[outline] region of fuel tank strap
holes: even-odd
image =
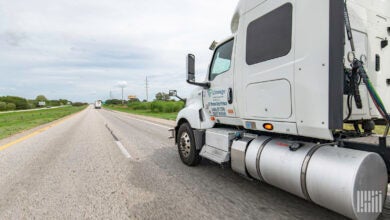
[[[261,173],[260,168],[260,160],[262,152],[264,148],[273,138],[271,137],[267,139],[261,144],[261,145],[258,150],[257,156],[256,159],[256,169],[258,174],[261,181],[264,181],[264,179]]]
[[[332,143],[327,143],[325,144],[319,144],[310,149],[306,156],[305,156],[301,169],[301,186],[302,192],[307,200],[310,201],[312,201],[308,193],[307,189],[306,176],[308,167],[310,160],[316,151],[323,146],[328,145],[332,145]]]

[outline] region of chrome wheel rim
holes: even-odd
[[[189,156],[190,152],[191,145],[190,138],[189,134],[187,132],[183,132],[180,138],[180,142],[179,146],[183,156],[186,158]]]

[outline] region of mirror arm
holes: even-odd
[[[184,102],[184,104],[186,104],[187,100],[185,97],[184,99],[176,95],[177,96],[173,96],[175,97],[179,99],[179,100]]]
[[[187,80],[187,83],[198,86],[202,87],[206,89],[209,89],[210,87],[210,83],[209,82],[203,83],[193,82],[189,80]]]

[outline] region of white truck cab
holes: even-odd
[[[390,109],[390,47],[387,40],[390,36],[390,2],[382,0],[349,0],[345,3],[339,0],[240,0],[231,23],[232,35],[211,48],[214,52],[205,82],[195,82],[195,56],[190,54],[187,58],[187,82],[198,87],[187,101],[186,107],[178,114],[175,135],[180,157],[186,165],[197,165],[203,157],[222,165],[230,165],[233,170],[245,176],[263,181],[351,218],[358,219],[375,219],[382,209],[384,198],[380,198],[382,206],[370,213],[359,212],[358,196],[360,191],[368,190],[381,192],[385,195],[390,165],[390,152],[387,147],[387,138],[382,136],[376,144],[357,143],[350,138],[371,137],[375,124],[388,124],[389,117],[385,109]],[[343,131],[344,122],[355,124],[355,131]],[[359,131],[360,124],[365,132]]]
[[[247,129],[265,131],[263,124],[272,123],[274,128],[271,132],[333,140],[333,130],[342,129],[343,119],[348,116],[347,96],[343,94],[343,66],[350,66],[346,56],[351,50],[344,36],[344,17],[330,16],[336,10],[331,1],[314,2],[301,0],[293,6],[296,1],[241,1],[233,18],[232,25],[233,35],[217,45],[211,62],[206,84],[202,92],[202,100],[196,110],[204,109],[207,114],[206,121],[212,116],[221,124],[243,126]],[[378,0],[375,8],[367,6],[366,1],[349,1],[351,20],[357,48],[356,56],[365,60],[365,65],[370,78],[388,109],[390,109],[390,67],[388,46],[381,48],[381,41],[387,42],[390,24],[390,3]],[[367,92],[364,85],[360,85],[363,106],[360,110],[353,105],[351,120],[360,120],[381,119]],[[214,127],[214,123],[208,122],[209,127],[193,127],[201,129]],[[182,118],[190,117],[180,114]]]

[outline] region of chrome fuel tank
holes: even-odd
[[[376,219],[382,210],[387,191],[387,172],[385,164],[382,158],[378,154],[373,153],[342,148],[329,144],[322,145],[311,143],[291,141],[282,139],[272,139],[271,137],[261,136],[250,142],[246,151],[245,160],[246,169],[251,177],[263,181],[303,198],[353,219]]]
[[[307,191],[310,198],[313,202],[317,204],[354,219],[376,219],[381,211],[387,194],[387,171],[384,163],[382,159],[378,154],[342,148],[327,146],[323,146],[316,151],[311,158],[307,171],[306,178]]]
[[[265,182],[270,183],[275,186],[279,188],[283,189],[300,197],[305,198],[303,190],[302,192],[301,179],[301,171],[303,162],[310,149],[312,149],[315,144],[307,143],[291,142],[284,140],[280,139],[276,139],[269,142],[264,149],[261,156],[260,163],[260,171],[263,178]],[[302,145],[295,151],[290,150],[290,145],[295,144]]]

